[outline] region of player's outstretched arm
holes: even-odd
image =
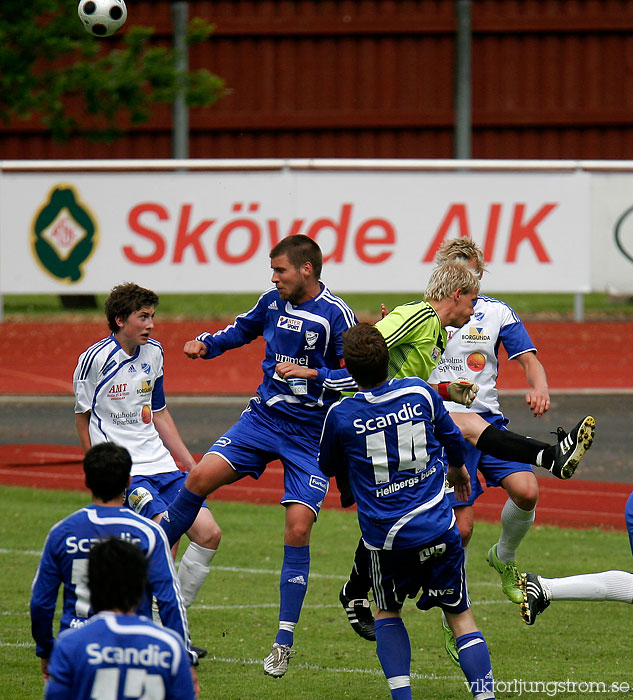
[[[185,343],[184,348],[184,354],[191,359],[195,359],[203,357],[207,354],[207,346],[203,342],[196,340],[190,340]]]
[[[442,382],[437,385],[437,390],[443,400],[448,400],[465,405],[468,409],[471,406],[479,390],[479,386],[475,383],[465,378],[459,378],[451,382]]]
[[[534,417],[539,417],[549,410],[550,406],[550,399],[545,369],[534,352],[530,351],[517,356],[516,359],[521,365],[525,373],[527,382],[532,388],[526,395],[526,401],[533,413]]]

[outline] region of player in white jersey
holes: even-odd
[[[479,295],[471,319],[461,328],[447,327],[448,341],[444,352],[429,380],[432,384],[462,377],[478,383],[479,390],[470,408],[447,400],[444,405],[466,438],[474,425],[477,430],[482,419],[502,431],[510,421],[502,415],[496,385],[499,367],[498,358],[499,347],[503,345],[509,359],[518,361],[524,371],[530,389],[526,395],[526,402],[535,417],[542,416],[551,406],[545,369],[536,356],[537,350],[520,318],[506,303],[490,297]],[[500,574],[503,591],[512,602],[519,604],[523,601],[522,581],[516,562],[516,551],[534,521],[538,494],[538,485],[532,466],[522,462],[497,459],[467,442],[465,462],[471,477],[471,496],[468,503],[453,502],[463,543],[467,547],[473,532],[474,522],[473,503],[483,492],[478,479],[477,471],[483,475],[488,486],[501,486],[509,494],[501,514],[501,531],[498,541],[488,552],[488,563]],[[468,265],[481,279],[485,269],[484,255],[475,242],[467,238],[447,240],[439,249],[436,258],[438,264],[455,261]],[[456,661],[456,656],[449,630],[445,627],[447,653]]]
[[[61,634],[53,651],[49,667],[50,676],[46,687],[45,700],[93,700],[103,698],[122,700],[133,697],[157,700],[194,700],[199,689],[195,671],[189,667],[186,651],[181,638],[171,630],[157,626],[147,618],[134,613],[135,608],[143,596],[147,571],[146,559],[135,544],[116,539],[107,539],[95,545],[88,556],[88,585],[95,614],[82,628],[68,630]]]
[[[132,283],[126,283],[114,287],[105,303],[105,312],[111,334],[91,346],[80,355],[73,377],[77,431],[84,451],[101,442],[115,442],[127,448],[133,459],[132,481],[127,494],[127,505],[140,514],[158,521],[185,482],[186,474],[196,463],[185,445],[167,408],[163,386],[164,354],[161,344],[150,336],[154,328],[154,316],[159,299],[154,292]],[[180,562],[179,577],[186,606],[190,606],[204,583],[221,538],[221,530],[204,503],[187,534],[191,541]],[[178,468],[175,459],[179,461],[185,472]],[[202,657],[205,649],[197,648]]]

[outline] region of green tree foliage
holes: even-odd
[[[99,139],[115,139],[120,133],[122,124],[139,124],[149,120],[154,105],[171,103],[180,90],[184,90],[187,105],[199,107],[213,104],[225,94],[224,80],[205,69],[183,72],[176,68],[176,54],[173,48],[152,43],[153,27],[134,26],[133,7],[128,6],[128,18],[124,29],[114,37],[96,38],[84,31],[77,16],[77,0],[0,0],[0,118],[5,122],[34,119],[44,124],[59,141],[76,134]],[[187,39],[190,45],[207,40],[215,28],[199,17],[189,23]],[[168,11],[169,3],[161,3]]]

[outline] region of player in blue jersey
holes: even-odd
[[[521,618],[527,625],[534,625],[537,615],[541,614],[555,600],[576,601],[611,601],[633,604],[633,573],[617,570],[610,570],[601,572],[580,574],[556,578],[549,578],[529,572],[522,575],[524,579],[523,600],[520,607]],[[633,555],[633,491],[629,496],[625,508],[625,519]]]
[[[147,559],[149,588],[138,611],[152,617],[152,596],[156,598],[160,617],[163,624],[176,632],[189,644],[189,633],[186,612],[167,539],[162,528],[154,522],[123,506],[125,490],[130,480],[131,460],[127,449],[111,443],[99,443],[87,452],[84,459],[85,482],[92,494],[92,502],[54,525],[47,536],[40,562],[33,581],[30,605],[32,635],[36,643],[36,655],[40,657],[43,675],[47,676],[48,660],[54,645],[53,624],[59,588],[63,585],[63,605],[59,625],[60,631],[83,626],[92,614],[87,581],[88,556],[92,546],[97,542],[111,536],[134,543],[141,548]],[[197,661],[197,655],[192,651],[191,662]]]
[[[128,449],[133,459],[132,481],[127,493],[127,504],[138,513],[158,521],[185,481],[186,475],[177,466],[174,456],[188,472],[196,463],[182,439],[167,407],[163,386],[164,353],[161,344],[150,336],[154,328],[154,316],[159,300],[156,294],[133,283],[124,283],[113,288],[105,303],[105,314],[112,334],[91,346],[80,356],[73,377],[74,383],[76,424],[81,444],[85,451],[97,443],[108,441],[122,445]],[[190,607],[206,579],[221,538],[221,531],[205,504],[199,511],[187,534],[191,541],[181,559],[178,573],[185,605]],[[200,656],[206,655],[206,650],[196,647]]]
[[[492,672],[487,645],[473,618],[465,578],[464,553],[452,506],[445,493],[445,479],[454,487],[458,498],[467,498],[470,491],[469,477],[463,462],[463,439],[435,391],[420,378],[388,379],[389,351],[385,339],[375,326],[360,323],[344,334],[344,360],[360,391],[334,405],[327,414],[320,443],[319,463],[323,472],[331,476],[347,472],[358,510],[358,518],[364,544],[369,554],[372,585],[376,607],[375,632],[378,656],[394,700],[411,700],[410,682],[411,643],[400,613],[405,599],[418,597],[417,607],[422,610],[441,607],[457,640],[460,665],[477,700],[494,698]]]
[[[144,595],[147,576],[147,561],[142,551],[134,544],[113,538],[95,544],[88,557],[88,586],[95,615],[80,629],[67,630],[59,636],[51,657],[45,700],[124,700],[131,697],[161,700],[194,700],[199,689],[195,671],[190,667],[186,650],[180,637],[172,631],[161,627],[134,612]]]
[[[342,333],[357,322],[353,311],[320,281],[322,255],[319,246],[309,237],[299,234],[282,239],[270,252],[273,287],[262,294],[252,309],[236,318],[234,323],[214,334],[204,333],[184,346],[187,357],[210,359],[262,336],[266,339],[265,357],[262,363],[264,375],[256,395],[246,407],[237,423],[216,441],[188,477],[186,487],[169,507],[163,523],[171,540],[186,528],[201,501],[218,488],[247,475],[257,480],[271,460],[280,459],[284,468],[284,492],[281,502],[285,507],[284,555],[281,571],[279,627],[270,655],[264,660],[264,672],[279,679],[287,670],[296,628],[308,583],[310,533],[330,484],[317,465],[318,442],[326,410],[339,398],[341,391],[355,389],[355,383],[340,363],[342,356]]]
[[[482,492],[477,475],[478,467],[490,485],[501,486],[509,493],[501,518],[502,526],[499,542],[490,549],[489,562],[501,576],[503,590],[516,604],[522,601],[521,579],[515,560],[515,552],[533,522],[538,488],[531,464],[535,463],[545,467],[561,479],[570,478],[583,455],[592,443],[595,422],[592,416],[585,417],[568,435],[561,430],[556,445],[552,446],[511,432],[499,407],[496,385],[499,345],[503,344],[509,355],[522,365],[531,388],[526,397],[527,403],[537,417],[550,408],[545,372],[535,353],[535,348],[520,320],[509,307],[496,299],[474,295],[474,305],[459,319],[450,311],[455,285],[447,286],[447,280],[458,267],[477,287],[484,268],[483,254],[470,239],[456,239],[442,246],[426,294],[436,313],[435,325],[426,318],[406,324],[399,321],[404,312],[399,311],[385,333],[384,325],[394,314],[388,315],[376,325],[385,336],[391,353],[390,339],[405,332],[414,339],[436,338],[438,325],[442,327],[443,336],[438,342],[441,348],[433,362],[428,362],[429,350],[419,354],[428,361],[413,363],[413,352],[408,357],[408,364],[397,376],[421,376],[434,386],[450,386],[459,381],[479,387],[477,393],[466,401],[454,398],[444,404],[467,441],[465,462],[471,476],[472,493],[468,503],[454,503],[464,546],[468,545],[473,527],[472,504]],[[369,580],[365,553],[359,545],[351,573],[339,596],[353,629],[364,639],[373,640],[373,620],[367,595]],[[458,662],[450,629],[444,625],[446,648],[453,661]],[[436,343],[426,340],[427,349],[435,348]]]

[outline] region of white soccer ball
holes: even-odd
[[[78,7],[78,15],[84,29],[89,33],[95,36],[102,37],[110,36],[120,29],[124,24],[127,18],[127,9],[124,0],[80,0]]]

